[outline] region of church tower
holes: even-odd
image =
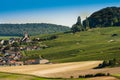
[[[25,31],[24,36],[22,40],[22,42],[30,42],[30,38],[27,32],[26,33]]]

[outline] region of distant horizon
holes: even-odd
[[[64,25],[52,23],[45,23],[37,22],[39,23],[35,22],[37,23],[27,22],[29,23],[0,23],[1,24],[52,24],[57,25],[66,26]],[[67,26],[65,27],[69,27],[71,26]]]
[[[9,0],[3,0],[1,1],[0,2],[0,24],[18,24],[35,23],[45,23],[61,25],[67,26],[71,27],[76,21],[78,16],[81,16],[82,21],[83,20],[87,17],[88,17],[93,13],[103,8],[110,7],[120,7],[120,1],[118,0],[104,0],[100,1],[96,0],[92,1],[88,0],[69,0],[71,1],[65,0],[67,1],[61,0],[54,0],[50,1],[46,0],[34,0],[36,1],[30,0]]]

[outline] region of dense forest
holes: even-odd
[[[19,36],[24,35],[22,34],[26,32],[30,34],[28,35],[33,35],[44,34],[48,34],[58,32],[65,32],[70,30],[70,28],[65,26],[52,24],[44,23],[31,23],[27,24],[0,24],[0,36]]]
[[[102,9],[92,14],[90,17],[86,18],[87,19],[83,21],[83,24],[85,27],[88,26],[91,28],[99,27],[103,27],[116,26],[120,26],[120,7],[109,7]],[[90,23],[89,24],[89,25],[86,24]]]

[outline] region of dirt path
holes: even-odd
[[[57,76],[53,76],[55,75],[53,74],[63,74],[67,72],[71,72],[83,70],[88,70],[92,68],[97,66],[97,65],[101,63],[101,61],[85,61],[83,62],[74,62],[68,63],[54,64],[39,65],[32,65],[22,66],[18,66],[4,67],[0,67],[0,71],[5,72],[17,73],[26,74],[30,74],[39,76],[48,77],[61,77],[59,75]],[[62,76],[63,77],[65,76],[66,78],[67,76],[64,75],[64,76]],[[51,75],[52,73],[53,75]]]

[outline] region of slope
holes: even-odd
[[[42,50],[32,51],[26,51],[25,54],[29,55],[36,54],[41,55],[45,58],[51,60],[53,62],[71,62],[80,61],[97,60],[107,60],[111,59],[116,58],[120,59],[120,53],[119,55],[120,47],[120,28],[118,27],[110,27],[108,28],[95,28],[88,31],[76,33],[77,34],[69,33],[57,34],[58,38],[57,39],[44,41],[41,43],[47,44],[48,48]],[[40,37],[42,38],[41,35]]]

